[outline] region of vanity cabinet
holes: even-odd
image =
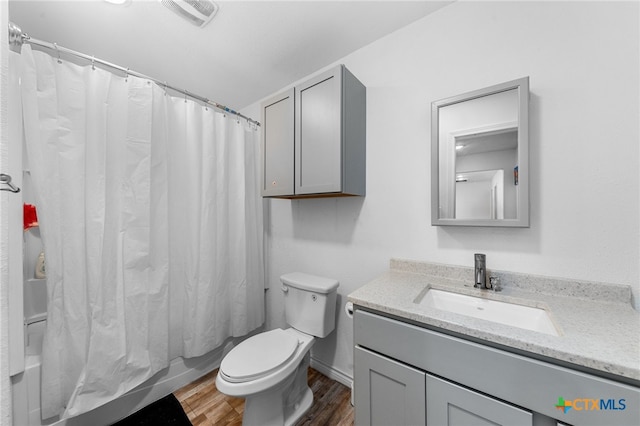
[[[398,424],[457,425],[478,424],[527,425],[542,426],[566,424],[576,425],[621,425],[640,424],[640,389],[635,385],[602,377],[517,353],[489,346],[436,330],[408,323],[377,312],[369,312],[356,305],[354,317],[354,339],[355,343],[354,376],[355,425]],[[566,411],[556,407],[560,398],[578,401],[574,408]],[[589,410],[591,402],[585,405],[584,399],[605,401],[605,409]]]
[[[419,370],[356,346],[354,353],[355,365],[355,375],[358,379],[358,390],[355,394],[355,404],[358,424],[384,426],[389,425],[408,426],[425,424],[425,373]]]
[[[366,157],[366,87],[341,64],[309,80],[269,99],[262,103],[262,164],[263,168],[262,197],[291,198],[346,196],[365,196]]]
[[[426,425],[448,425],[452,426],[473,425],[479,426],[506,425],[533,425],[533,413],[501,401],[432,375],[426,374]]]
[[[378,426],[395,425],[400,426],[431,425],[516,425],[532,425],[532,413],[437,377],[392,359],[377,354],[361,347],[356,347],[354,353],[357,390],[355,394],[356,424]]]

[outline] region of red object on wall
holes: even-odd
[[[24,225],[23,227],[24,231],[28,230],[29,228],[38,226],[38,221],[36,208],[33,204],[23,203],[23,209]]]

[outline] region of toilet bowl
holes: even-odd
[[[217,390],[227,395],[246,398],[243,419],[244,425],[291,425],[311,407],[313,396],[307,384],[307,369],[309,365],[309,351],[315,341],[314,337],[290,328],[285,330],[277,329],[253,336],[234,348],[222,361],[216,381]]]
[[[310,360],[310,350],[317,337],[326,337],[335,327],[335,306],[338,281],[301,273],[290,273],[282,276],[286,319],[291,327],[286,329],[275,329],[255,335],[244,341],[230,351],[222,361],[216,381],[216,385],[219,391],[227,395],[246,398],[243,416],[243,425],[291,425],[303,416],[313,403],[313,394],[307,383],[307,372]]]

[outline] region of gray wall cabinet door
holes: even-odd
[[[342,66],[320,75],[296,87],[296,111],[295,120],[296,126],[295,151],[296,161],[295,166],[296,194],[310,194],[332,192],[340,192],[342,187],[341,166],[342,162],[341,143],[341,106]]]
[[[366,189],[366,87],[341,64],[310,79],[305,82],[262,103],[263,156],[262,197],[298,198],[349,196],[364,196]]]
[[[354,353],[355,369],[354,373],[355,391],[355,424],[363,426],[376,425],[384,426],[393,425],[400,426],[404,425],[413,426],[425,424],[425,373],[421,371],[356,346]]]
[[[532,413],[458,385],[431,375],[426,374],[426,385],[427,425],[458,426],[475,425],[480,426],[485,425],[489,426],[502,425],[508,426],[525,425],[531,426],[534,422]]]
[[[294,194],[294,89],[292,88],[263,102],[261,115],[263,128],[262,159],[263,172],[262,181],[262,196],[284,196]]]

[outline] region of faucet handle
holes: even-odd
[[[491,276],[489,277],[490,289],[496,292],[503,290],[500,284],[500,278],[497,276]]]

